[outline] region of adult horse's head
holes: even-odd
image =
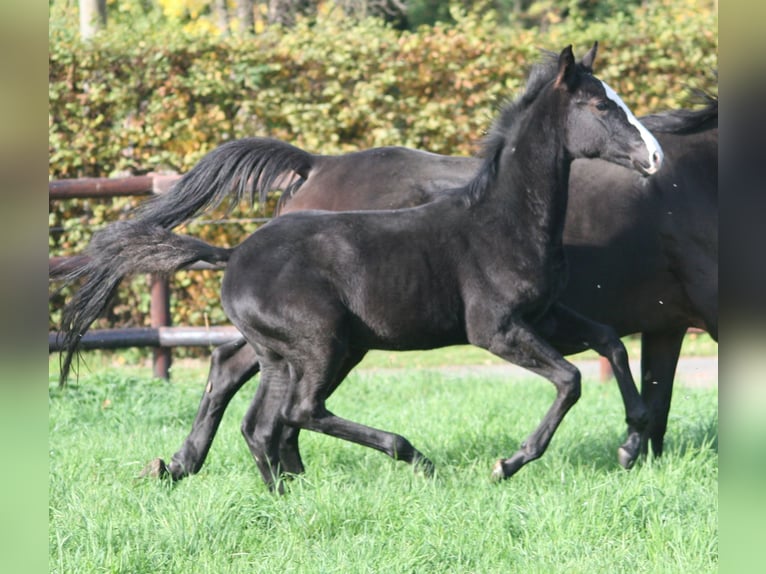
[[[575,62],[571,45],[564,49],[558,57],[558,70],[553,87],[568,94],[567,103],[569,107],[566,145],[569,152],[575,157],[591,158],[596,157],[640,171],[644,175],[650,175],[659,170],[663,157],[662,149],[656,139],[639,121],[612,88],[593,75],[592,68],[598,46],[597,41],[579,64]]]

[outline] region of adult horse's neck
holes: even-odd
[[[568,182],[572,158],[565,146],[566,119],[561,95],[554,90],[549,90],[542,94],[523,111],[508,130],[504,144],[495,151],[494,181],[488,181],[475,208],[485,212],[484,220],[505,228],[502,232],[519,240],[528,239],[542,248],[560,249],[563,243],[562,238],[568,198]]]

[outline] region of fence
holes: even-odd
[[[153,376],[168,380],[172,359],[171,348],[179,346],[202,346],[219,345],[232,340],[238,336],[238,331],[233,327],[171,327],[169,296],[169,283],[167,277],[152,275],[148,281],[151,296],[150,309],[151,328],[123,328],[92,330],[85,334],[81,340],[82,350],[99,349],[117,349],[137,347],[153,347]],[[49,200],[132,196],[145,196],[166,192],[179,177],[178,175],[148,175],[117,178],[88,178],[65,180],[54,180],[49,183]],[[49,278],[58,278],[78,268],[85,260],[84,256],[49,258]],[[612,375],[609,363],[601,356],[600,361],[600,378],[607,381]],[[61,350],[57,333],[53,332],[49,334],[49,353]],[[198,266],[192,265],[186,269],[204,268],[209,269],[208,265]]]
[[[171,327],[169,296],[169,283],[166,276],[150,275],[149,286],[151,296],[150,309],[151,328],[123,328],[92,330],[85,334],[81,341],[81,349],[116,349],[136,347],[153,347],[153,373],[155,377],[168,379],[172,360],[171,348],[181,346],[200,346],[219,345],[238,337],[238,331],[233,327]],[[145,196],[166,192],[180,176],[174,175],[147,175],[118,178],[90,178],[50,181],[49,186],[49,199],[53,200],[131,196]],[[85,256],[49,257],[49,279],[59,278],[75,270],[85,262]],[[49,336],[49,352],[60,351],[59,334],[53,331]]]

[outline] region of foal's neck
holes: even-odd
[[[497,160],[497,175],[495,185],[490,187],[482,207],[489,213],[494,213],[493,219],[513,230],[523,229],[525,234],[536,241],[555,247],[561,246],[568,198],[568,186],[570,169],[573,159],[565,147],[565,119],[556,106],[548,106],[554,113],[534,113],[534,107],[519,118],[516,129],[508,136],[508,140]]]

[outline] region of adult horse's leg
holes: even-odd
[[[565,359],[558,351],[534,332],[524,322],[516,321],[503,331],[496,334],[486,347],[489,351],[510,362],[523,367],[548,379],[554,384],[557,390],[557,396],[538,427],[521,445],[520,449],[509,458],[498,460],[493,469],[492,476],[496,479],[509,478],[524,465],[542,456],[561,421],[570,408],[579,399],[581,392],[581,379],[579,370]]]
[[[223,414],[231,399],[244,384],[258,372],[259,366],[254,349],[241,338],[235,341],[221,345],[213,351],[208,380],[191,431],[180,448],[173,456],[169,466],[160,458],[154,460],[145,468],[142,474],[160,477],[169,475],[173,480],[179,480],[200,470],[205,460],[222,418]]]
[[[567,354],[582,349],[586,344],[608,360],[617,381],[624,405],[628,427],[627,440],[618,448],[618,461],[625,468],[631,468],[645,444],[645,434],[649,418],[648,410],[638,391],[630,369],[627,352],[615,330],[610,326],[590,320],[564,305],[556,303],[541,321],[541,328],[548,341],[562,353]]]
[[[642,333],[642,354],[641,359],[642,381],[642,396],[649,410],[650,416],[647,432],[655,456],[661,456],[663,449],[663,444],[671,401],[674,377],[686,328],[680,328],[674,330],[646,333]]]

